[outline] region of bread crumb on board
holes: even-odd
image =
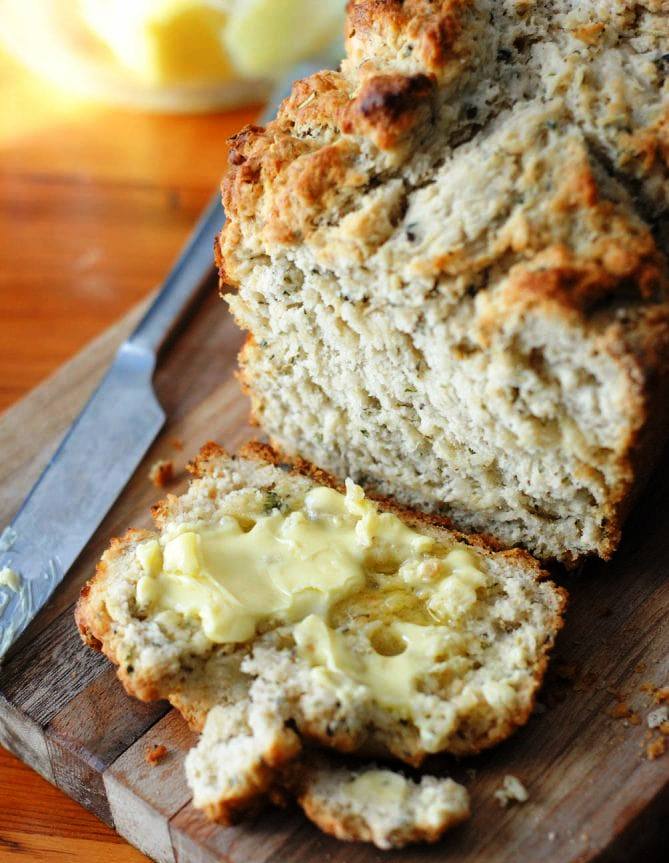
[[[656,685],[650,681],[643,681],[639,687],[639,691],[645,694],[649,699],[651,703],[658,706],[648,712],[645,718],[645,725],[647,726],[641,746],[643,753],[648,760],[655,760],[664,755],[667,750],[667,746],[669,734],[669,708],[667,704],[669,700],[669,687]]]
[[[518,778],[512,775],[505,775],[503,781],[502,787],[494,792],[495,797],[501,806],[506,807],[512,803],[525,803],[529,798],[529,794],[526,788]]]
[[[616,704],[610,709],[609,714],[612,718],[617,719],[625,719],[629,718],[632,712],[629,706],[623,701]]]
[[[669,707],[664,705],[649,713],[647,717],[647,724],[650,729],[662,728],[660,727],[669,720]]]
[[[174,464],[172,460],[160,459],[155,462],[151,467],[149,473],[149,480],[156,486],[162,488],[169,484],[174,478]]]
[[[639,687],[639,691],[651,697],[654,703],[658,704],[669,703],[669,687],[665,686],[659,686],[654,684],[650,681],[643,681]]]
[[[146,762],[151,765],[154,766],[160,763],[166,756],[168,752],[167,748],[162,744],[156,744],[146,750],[145,758]]]
[[[650,760],[654,760],[660,757],[665,753],[667,746],[667,740],[663,737],[658,737],[646,745],[646,757]]]
[[[169,440],[170,445],[177,451],[182,451],[184,448],[184,443],[182,439],[178,437],[171,437]]]

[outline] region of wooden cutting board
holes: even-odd
[[[185,487],[184,464],[208,438],[233,449],[253,432],[246,426],[247,405],[232,374],[241,338],[213,289],[161,362],[156,388],[171,420],[51,603],[43,611],[0,672],[0,742],[155,860],[182,863],[256,863],[324,860],[333,863],[423,860],[572,863],[599,860],[659,860],[669,846],[669,754],[650,761],[645,748],[662,735],[647,730],[647,715],[655,706],[651,688],[669,685],[669,466],[665,461],[629,523],[623,547],[610,565],[592,564],[579,574],[559,576],[572,595],[567,625],[560,638],[550,676],[541,696],[541,712],[511,740],[487,754],[458,762],[442,758],[428,768],[449,773],[468,786],[472,799],[472,819],[435,846],[385,854],[367,846],[342,844],[321,834],[296,810],[268,810],[252,822],[227,829],[209,823],[192,806],[181,763],[195,738],[177,714],[162,703],[146,705],[127,698],[107,661],[82,646],[71,616],[77,593],[111,537],[131,526],[147,526],[149,505],[160,496],[146,476],[156,458],[173,458],[179,473],[172,491]],[[0,526],[12,516],[136,318],[137,311],[110,330],[0,419]],[[519,777],[529,790],[529,802],[502,809],[493,795],[507,773]],[[165,746],[168,755],[154,766],[145,757],[155,744]]]

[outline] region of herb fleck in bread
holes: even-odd
[[[239,288],[227,298],[237,321],[250,335],[241,356],[241,373],[257,420],[278,446],[403,503],[447,514],[462,528],[493,534],[507,545],[522,544],[539,556],[572,562],[590,553],[609,558],[618,543],[623,519],[667,432],[669,317],[666,247],[669,203],[669,7],[662,0],[594,2],[531,0],[358,0],[349,4],[346,59],[340,71],[325,71],[298,83],[268,128],[249,127],[234,138],[223,194],[228,219],[217,248],[223,283]]]
[[[420,587],[399,583],[397,572],[376,572],[373,542],[366,584],[329,611],[328,623],[349,649],[362,658],[377,655],[376,626],[413,625],[410,621],[423,620],[418,629],[443,637],[427,670],[417,682],[409,715],[382,705],[369,685],[336,672],[336,686],[300,648],[298,634],[302,623],[264,622],[250,641],[222,644],[209,640],[198,617],[171,612],[155,613],[138,601],[138,585],[143,573],[136,550],[154,539],[163,544],[183,530],[219,524],[223,518],[235,517],[248,525],[268,517],[268,512],[292,513],[303,507],[306,494],[318,487],[338,487],[331,477],[303,462],[290,465],[268,447],[252,443],[234,458],[213,444],[206,446],[192,467],[196,477],[183,497],[170,496],[153,510],[158,532],[132,531],[112,544],[101,560],[95,577],[84,588],[75,614],[83,639],[113,660],[126,691],[142,700],[168,698],[203,736],[188,758],[187,769],[196,804],[215,819],[228,823],[265,796],[277,795],[282,788],[298,796],[309,817],[338,835],[371,839],[379,844],[434,838],[447,826],[466,816],[466,797],[451,783],[406,784],[406,822],[389,812],[386,821],[371,809],[355,807],[345,814],[345,775],[309,768],[312,755],[303,756],[303,746],[315,744],[373,757],[389,755],[416,766],[431,752],[475,753],[505,738],[528,719],[556,635],[561,626],[565,598],[524,551],[497,551],[484,540],[451,531],[442,520],[399,509],[386,500],[378,503],[379,510],[397,513],[407,527],[436,541],[438,548],[467,548],[477,557],[482,575],[473,594],[464,588],[467,601],[438,622],[433,613],[428,626],[421,616]],[[342,808],[323,804],[323,787],[342,786]],[[421,813],[426,799],[435,800],[435,820]]]

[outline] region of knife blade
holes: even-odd
[[[167,419],[154,391],[153,376],[158,356],[189,307],[197,300],[213,270],[213,242],[226,217],[217,193],[201,218],[168,277],[135,330],[118,351],[109,370],[72,426],[13,520],[0,537],[0,572],[6,567],[20,576],[14,585],[12,576],[0,585],[0,662],[44,605],[70,569],[126,485]],[[330,59],[318,58],[295,67],[279,85],[260,121],[266,123],[273,117],[294,80],[322,69]]]

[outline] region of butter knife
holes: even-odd
[[[140,323],[118,351],[109,370],[68,432],[11,524],[0,535],[0,574],[4,570],[0,592],[0,661],[53,594],[126,485],[167,419],[153,388],[153,377],[160,351],[166,345],[186,311],[196,302],[213,270],[213,243],[225,219],[218,193],[200,219],[176,263]],[[313,62],[299,64],[278,87],[260,122],[266,123],[273,117],[294,80],[323,68],[324,58],[315,58]]]

